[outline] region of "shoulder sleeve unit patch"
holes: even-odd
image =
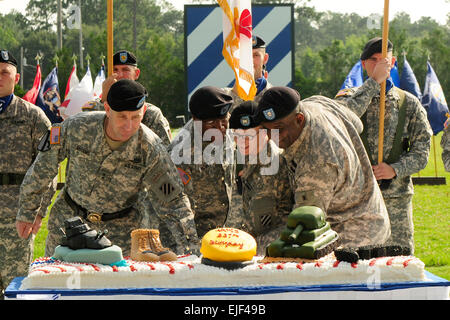
[[[352,94],[353,92],[354,91],[350,88],[346,88],[341,90],[336,94],[335,98],[337,98],[343,96],[348,96]]]
[[[184,185],[187,185],[191,179],[190,175],[180,168],[177,168],[179,174],[182,182],[183,182]]]
[[[94,101],[90,101],[86,103],[80,108],[83,110],[89,110],[93,109],[94,105],[95,107],[96,102]]]

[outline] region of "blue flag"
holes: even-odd
[[[363,70],[361,60],[359,60],[352,68],[341,87],[341,90],[347,88],[358,87],[362,85],[364,81],[363,80]]]
[[[419,84],[413,72],[413,71],[406,58],[406,56],[404,56],[404,61],[403,68],[400,80],[400,89],[407,91],[411,93],[417,97],[420,101],[422,99],[422,95]]]
[[[39,92],[39,94],[36,100],[36,105],[40,107],[45,113],[47,117],[48,117],[52,124],[62,122],[63,120],[60,116],[59,111],[59,107],[61,103],[59,92],[59,84],[57,75],[58,71],[56,66],[49,74],[44,81]]]
[[[362,85],[364,81],[363,70],[363,69],[361,61],[360,59],[352,68],[348,75],[347,76],[341,87],[341,90],[347,88],[358,87]],[[399,74],[398,73],[397,62],[395,62],[395,64],[390,73],[390,77],[393,83],[396,87],[400,86]]]
[[[390,72],[390,76],[392,80],[395,87],[400,87],[400,80],[399,76],[398,69],[397,61],[396,60],[393,68],[392,68]]]
[[[422,104],[425,108],[427,112],[428,119],[433,131],[434,136],[444,129],[444,124],[447,118],[446,115],[449,111],[443,91],[437,76],[434,71],[429,62],[427,62],[428,69],[426,77],[424,90],[422,100]]]

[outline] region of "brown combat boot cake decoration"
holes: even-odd
[[[165,261],[177,261],[177,255],[171,251],[167,248],[163,248],[159,236],[159,230],[155,229],[136,229],[131,232],[131,259],[138,261],[146,261],[150,262]]]

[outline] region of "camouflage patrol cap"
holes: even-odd
[[[229,128],[234,129],[247,129],[256,127],[261,124],[259,120],[256,116],[257,107],[257,103],[251,100],[245,101],[240,104],[236,106],[231,114],[229,122]]]
[[[7,63],[17,67],[17,61],[12,54],[8,50],[0,49],[0,63]]]
[[[261,122],[269,122],[279,120],[285,117],[295,110],[297,106],[300,101],[300,94],[295,90],[291,88],[279,86],[270,88],[264,93],[259,102],[257,111],[257,115]]]
[[[126,65],[137,66],[137,59],[135,55],[129,51],[125,50],[123,50],[116,52],[113,56],[113,65]]]
[[[382,38],[380,37],[375,37],[367,42],[365,46],[361,55],[361,60],[365,60],[371,57],[373,54],[382,52]],[[389,52],[393,50],[393,46],[392,42],[388,40],[388,46],[387,51]]]
[[[223,89],[211,86],[206,86],[201,88],[194,92],[190,99],[189,104],[189,109],[192,115],[201,120],[214,119],[221,118],[226,116],[233,102],[233,98],[224,91]]]
[[[112,110],[119,112],[124,111],[134,111],[138,110],[143,107],[145,103],[145,98],[148,96],[146,88],[136,81],[127,79],[121,79],[114,83],[111,87],[108,93],[107,97],[107,101]]]

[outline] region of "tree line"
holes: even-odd
[[[183,13],[166,0],[122,0],[114,2],[114,50],[127,49],[136,53],[142,72],[139,80],[150,92],[149,101],[160,107],[172,126],[179,126],[175,116],[186,113],[185,98],[186,94],[184,56],[184,28]],[[369,16],[316,11],[310,0],[294,1],[295,80],[294,86],[304,98],[317,94],[334,97],[351,68],[358,60],[364,44],[372,37],[381,36],[381,27],[373,26]],[[61,50],[57,50],[57,0],[29,0],[25,15],[16,11],[0,16],[0,48],[8,48],[18,60],[22,48],[27,62],[23,74],[23,87],[16,86],[16,94],[21,96],[32,87],[35,73],[35,58],[38,53],[42,55],[40,62],[44,78],[55,65],[55,56],[58,57],[58,73],[60,92],[65,92],[66,83],[73,65],[73,55],[79,56],[79,30],[68,28],[65,22],[68,14],[67,9],[72,4],[78,4],[78,1],[62,0],[63,16],[63,46]],[[437,74],[446,97],[450,99],[450,48],[450,13],[445,26],[428,17],[412,22],[409,14],[401,13],[390,19],[389,39],[394,43],[394,53],[397,57],[399,72],[403,69],[403,53],[412,67],[422,90],[427,69],[426,61],[429,60]],[[102,64],[102,57],[107,51],[107,35],[106,26],[107,2],[103,0],[82,0],[81,5],[83,40],[83,57],[89,56],[91,73],[95,76]],[[286,0],[273,1],[267,0],[254,0],[253,4],[292,3]],[[217,1],[193,0],[189,3],[215,4]],[[79,79],[83,76],[86,70],[77,69]]]

